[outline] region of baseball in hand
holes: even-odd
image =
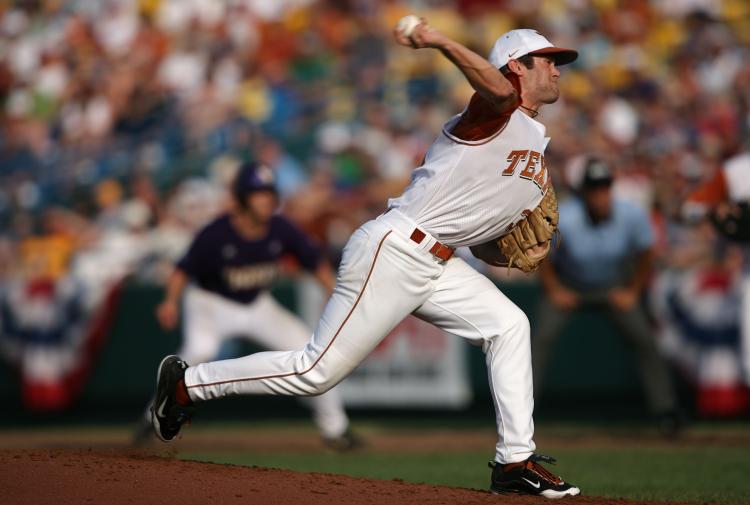
[[[396,26],[397,31],[402,34],[406,37],[410,37],[415,29],[421,22],[420,18],[414,15],[408,15],[401,18],[398,22]]]

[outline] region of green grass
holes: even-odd
[[[750,467],[750,452],[747,448],[727,447],[699,448],[634,448],[624,449],[596,449],[556,451],[557,455],[565,462],[565,475],[569,475],[590,495],[660,500],[678,500],[702,502],[747,503],[750,498],[750,481],[746,478]]]
[[[746,448],[730,447],[700,448],[668,447],[651,448],[632,447],[625,449],[559,449],[553,451],[559,462],[553,470],[578,485],[586,495],[651,500],[688,501],[704,503],[748,503],[750,499],[750,451]],[[401,479],[405,481],[481,489],[487,489],[489,476],[487,452],[429,453],[408,453],[388,454],[363,452],[355,454],[301,453],[246,454],[230,453],[184,453],[180,458],[231,464],[281,468],[300,471],[333,473],[382,479]]]

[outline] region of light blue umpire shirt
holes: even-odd
[[[626,282],[630,279],[638,254],[651,247],[654,242],[654,234],[651,223],[646,213],[639,207],[629,202],[612,198],[612,214],[607,220],[594,224],[591,219],[581,198],[572,197],[560,204],[559,211],[560,215],[559,226],[561,237],[558,247],[552,251],[552,259],[557,273],[565,285],[579,289],[608,289]]]

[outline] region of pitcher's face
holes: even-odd
[[[536,101],[546,104],[550,104],[557,101],[560,93],[558,82],[560,75],[553,58],[548,56],[534,56],[534,64],[533,68],[525,70],[521,83],[523,90]]]

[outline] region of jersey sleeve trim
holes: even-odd
[[[452,134],[448,131],[456,125],[456,124],[466,112],[465,110],[464,113],[456,116],[447,122],[444,126],[442,132],[448,139],[458,144],[470,146],[475,146],[487,144],[502,133],[510,122],[510,115],[508,115],[503,125],[494,133],[488,137],[477,140],[464,140]]]

